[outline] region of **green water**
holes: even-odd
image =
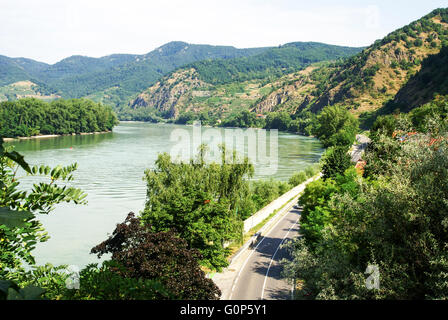
[[[92,262],[98,262],[96,256],[89,254],[91,248],[106,239],[107,235],[111,233],[117,223],[122,222],[130,211],[137,213],[144,208],[146,190],[143,178],[145,169],[153,168],[158,153],[169,152],[176,142],[170,141],[170,136],[174,129],[184,129],[192,134],[193,128],[189,126],[140,123],[121,123],[111,133],[94,135],[76,136],[66,136],[54,138],[17,141],[13,143],[18,151],[25,155],[25,159],[31,164],[66,165],[77,162],[79,167],[75,174],[74,185],[88,193],[88,205],[84,206],[65,204],[59,205],[51,214],[39,217],[51,237],[49,241],[38,245],[34,253],[38,264],[49,262],[56,265],[65,264],[83,266]],[[255,163],[255,179],[264,179],[273,178],[285,181],[294,173],[319,160],[323,151],[320,143],[315,139],[279,132],[278,143],[278,171],[273,175],[267,175],[263,165]],[[35,177],[23,177],[22,184],[27,187],[33,182],[37,181]]]

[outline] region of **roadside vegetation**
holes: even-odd
[[[343,172],[338,168],[322,179],[308,185],[300,201],[304,208],[301,223],[302,238],[289,245],[293,260],[284,262],[285,275],[296,282],[296,297],[300,299],[447,299],[448,289],[445,275],[448,270],[446,251],[448,240],[447,235],[448,155],[447,151],[448,107],[448,97],[444,96],[407,114],[396,114],[378,118],[372,128],[371,135],[372,141],[364,158],[366,167],[355,169],[353,164]],[[379,267],[379,289],[369,290],[366,285],[366,270],[369,265]]]
[[[38,220],[38,214],[49,214],[58,203],[65,202],[86,204],[86,195],[83,191],[67,185],[73,183],[73,172],[78,168],[76,164],[66,167],[30,166],[21,155],[9,147],[5,150],[1,140],[0,171],[1,176],[0,203],[0,299],[105,300],[176,299],[219,299],[221,290],[207,277],[204,270],[219,270],[228,265],[227,258],[231,249],[224,244],[241,242],[243,236],[242,227],[245,219],[314,173],[315,169],[311,168],[291,178],[290,183],[275,181],[251,181],[246,179],[253,174],[253,167],[246,158],[241,164],[236,158],[227,161],[225,147],[222,148],[223,163],[205,164],[206,146],[201,146],[198,157],[187,163],[173,163],[166,153],[159,156],[156,169],[146,171],[148,194],[145,209],[138,217],[131,212],[124,222],[118,225],[110,237],[90,250],[99,257],[107,254],[111,257],[100,264],[91,264],[79,271],[80,288],[66,288],[73,280],[66,266],[36,265],[32,254],[37,242],[45,242],[49,237]],[[50,182],[34,184],[30,191],[20,191],[20,178],[17,173],[22,171],[30,175],[47,176]]]

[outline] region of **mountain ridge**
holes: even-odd
[[[207,104],[207,96],[211,97],[208,105],[214,105],[218,113],[230,111],[239,105],[247,109],[249,105],[262,98],[261,92],[271,91],[273,87],[282,85],[276,83],[289,73],[299,71],[311,65],[322,61],[342,59],[360,51],[364,48],[356,48],[331,45],[315,42],[294,42],[270,49],[252,56],[224,60],[220,59],[212,60],[204,60],[192,63],[175,70],[164,77],[155,84],[144,91],[134,100],[129,105],[131,110],[127,114],[133,114],[132,110],[140,108],[154,108],[169,117],[175,117],[184,111],[193,110],[204,110],[204,103]],[[231,106],[227,106],[227,101],[232,98],[228,95],[235,97]],[[241,86],[247,87],[241,90]]]
[[[117,87],[123,87],[114,99],[102,101],[113,105],[127,102],[128,97],[146,88],[148,83],[152,83],[169,71],[188,63],[209,58],[231,58],[255,54],[267,49],[269,47],[240,49],[230,46],[197,45],[179,41],[174,41],[163,45],[145,54],[140,55],[126,54],[112,54],[98,58],[76,55],[65,58],[51,65],[24,58],[11,58],[4,56],[0,56],[0,86],[5,86],[22,81],[31,81],[35,83],[43,83],[48,91],[66,98],[78,98],[97,93],[101,96],[101,91]],[[143,87],[139,88],[139,83],[146,83]],[[18,60],[22,61],[22,65],[17,64]]]
[[[130,104],[130,108],[143,115],[143,108],[156,109],[170,118],[179,116],[183,112],[201,113],[205,112],[218,114],[221,118],[223,113],[244,109],[263,114],[276,111],[286,111],[293,115],[309,112],[317,113],[328,105],[342,105],[358,116],[374,113],[392,103],[401,89],[412,84],[413,77],[420,72],[426,61],[439,54],[443,47],[448,47],[448,8],[435,10],[410,24],[396,30],[351,57],[334,62],[317,65],[312,63],[310,72],[281,72],[267,81],[248,76],[250,69],[239,78],[238,67],[234,73],[219,65],[219,61],[191,63],[188,67],[194,69],[189,79],[185,79],[185,74],[178,70],[166,76],[158,83],[144,91]],[[207,77],[201,76],[200,65],[206,65],[211,76]],[[448,77],[444,68],[438,67],[439,78]],[[235,60],[227,60],[221,64],[230,64]],[[253,60],[255,56],[242,59]],[[243,67],[251,64],[246,62]],[[237,89],[239,93],[231,92]],[[288,69],[286,65],[283,71]]]

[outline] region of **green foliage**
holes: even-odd
[[[68,290],[66,287],[66,281],[69,275],[67,271],[67,266],[64,265],[56,267],[48,263],[46,265],[40,266],[33,266],[30,270],[11,273],[8,274],[8,278],[16,283],[20,288],[35,287],[42,289],[43,291],[40,296],[42,299],[55,300],[63,299]]]
[[[244,110],[235,114],[232,114],[227,118],[222,121],[221,126],[226,127],[252,128],[259,128],[264,126],[264,119],[259,118],[258,119],[256,114],[252,112],[246,111],[248,110]]]
[[[308,178],[305,172],[303,171],[302,171],[295,173],[289,180],[289,184],[291,184],[293,186],[297,186],[301,184],[307,180]]]
[[[248,193],[250,195],[250,199],[252,203],[253,211],[251,212],[247,210],[246,206],[248,205],[247,203],[241,207],[242,213],[242,217],[244,220],[273,201],[291,189],[292,187],[289,183],[278,181],[271,179],[269,180],[252,181],[250,185],[250,189]],[[247,207],[251,207],[250,205]]]
[[[272,112],[267,115],[266,120],[265,129],[277,129],[281,131],[287,131],[290,126],[291,121],[291,117],[289,113],[285,112]]]
[[[324,180],[337,177],[337,175],[343,175],[346,170],[351,166],[351,158],[348,152],[348,147],[342,146],[336,146],[329,149],[327,151],[323,158],[322,170],[323,178]]]
[[[181,113],[175,121],[176,124],[192,124],[194,120],[197,120],[198,118],[196,114],[194,112],[191,111],[187,112]]]
[[[336,146],[351,146],[354,141],[355,140],[359,125],[357,120],[349,111],[342,107],[338,106],[328,106],[322,110],[322,111],[317,117],[317,123],[314,132],[319,139],[323,143],[325,147]]]
[[[90,264],[80,271],[80,286],[79,290],[65,290],[64,295],[62,299],[67,300],[148,300],[167,299],[172,297],[158,281],[154,280],[139,278],[139,279],[122,276],[119,272],[125,269],[116,263],[106,261],[100,267],[96,264]]]
[[[448,295],[445,275],[448,271],[446,248],[448,244],[447,229],[448,161],[447,128],[440,125],[441,115],[434,112],[434,105],[417,110],[411,117],[417,122],[408,121],[401,116],[380,119],[375,126],[377,131],[365,157],[377,170],[369,170],[368,179],[359,178],[353,168],[335,178],[313,182],[306,189],[300,200],[304,207],[302,226],[304,237],[289,246],[293,258],[293,262],[285,262],[285,275],[303,281],[297,297],[303,299],[445,299]],[[378,265],[380,273],[380,288],[369,291],[365,284],[366,277],[364,273],[368,265]],[[400,139],[385,135],[399,127],[405,127],[410,123],[418,128],[419,124],[426,123],[421,130],[432,134],[419,133]],[[427,131],[428,126],[438,129]],[[439,101],[440,106],[445,105]]]
[[[307,185],[304,192],[298,201],[304,208],[301,220],[301,229],[309,244],[315,243],[320,237],[321,230],[332,221],[327,203],[332,195],[337,191],[334,181],[329,179],[325,181],[320,179]]]
[[[218,269],[227,266],[226,254],[228,250],[223,246],[226,241],[238,239],[242,233],[241,202],[248,189],[248,185],[244,178],[253,174],[253,166],[249,163],[247,158],[237,162],[236,155],[232,156],[222,148],[222,154],[221,163],[205,164],[206,150],[202,145],[198,157],[188,163],[173,163],[168,154],[159,155],[156,164],[156,169],[145,171],[147,186],[147,200],[144,212],[142,214],[142,220],[151,225],[154,231],[167,231],[174,229],[179,233],[180,237],[186,240],[190,248],[197,248],[204,257],[202,263],[210,267]]]
[[[11,271],[20,269],[23,261],[31,265],[35,264],[32,252],[37,242],[44,242],[49,238],[37,218],[37,214],[47,214],[52,211],[55,205],[62,202],[86,203],[85,199],[86,195],[79,189],[67,186],[60,186],[56,182],[71,182],[73,178],[72,173],[77,169],[76,165],[52,168],[44,166],[30,168],[26,163],[21,155],[16,154],[20,161],[19,165],[6,155],[11,154],[11,150],[5,150],[2,145],[0,157],[0,197],[1,219],[5,224],[0,224],[0,276],[4,276]],[[20,180],[17,176],[18,165],[30,170],[29,174],[36,175],[49,176],[49,182],[34,183],[30,191],[26,191],[20,188]]]
[[[202,80],[208,83],[215,84],[224,84],[234,82],[240,82],[255,79],[260,79],[278,76],[298,70],[312,63],[329,60],[334,60],[352,55],[360,51],[360,48],[342,47],[310,42],[295,42],[276,48],[272,48],[256,55],[232,59],[206,60],[194,63],[187,67],[192,67],[197,70]]]
[[[303,183],[307,180],[315,176],[319,171],[319,166],[313,165],[315,166],[310,166],[308,167],[303,171],[298,172],[293,175],[289,180],[289,184],[294,187],[299,185]]]
[[[4,102],[0,103],[0,136],[6,137],[29,136],[41,134],[68,134],[88,132],[109,131],[117,124],[117,118],[111,109],[100,104],[87,100],[58,100],[48,103],[35,99],[28,98],[12,102]]]
[[[353,167],[346,170],[343,174],[337,175],[333,178],[324,180],[317,180],[308,184],[298,202],[304,207],[301,222],[301,228],[308,244],[313,247],[323,238],[322,232],[325,228],[332,225],[337,217],[331,207],[330,201],[335,194],[348,194],[356,198],[360,190],[357,184],[358,176],[356,171]]]
[[[301,134],[307,136],[311,136],[314,128],[316,125],[316,115],[308,111],[304,112],[300,112],[300,113],[295,115],[295,119],[290,122],[289,124],[288,131]]]
[[[116,107],[116,111],[119,115],[120,120],[127,121],[144,121],[146,122],[157,123],[165,121],[161,112],[155,109],[149,108],[138,108],[132,109],[127,106]]]

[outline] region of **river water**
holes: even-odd
[[[78,163],[79,167],[74,175],[75,180],[72,184],[87,193],[88,205],[60,204],[48,215],[38,216],[51,237],[49,241],[38,245],[34,252],[38,264],[51,263],[55,265],[65,264],[83,267],[87,264],[100,261],[95,256],[89,253],[91,248],[106,239],[113,230],[116,224],[122,222],[130,211],[137,213],[144,208],[146,188],[143,178],[145,169],[154,168],[158,153],[171,151],[178,141],[171,141],[170,137],[174,130],[184,130],[193,136],[193,127],[176,125],[124,122],[114,128],[113,133],[77,136],[64,136],[55,138],[14,141],[15,149],[24,155],[27,162],[33,165],[43,164],[52,166]],[[253,179],[274,179],[286,181],[292,174],[305,168],[310,164],[318,162],[323,151],[321,144],[316,139],[285,133],[278,133],[278,169],[270,173],[262,163],[255,163],[255,174]],[[23,177],[21,187],[28,187],[40,179],[35,177]],[[233,129],[217,129],[224,134]],[[201,128],[202,132],[209,129]]]

